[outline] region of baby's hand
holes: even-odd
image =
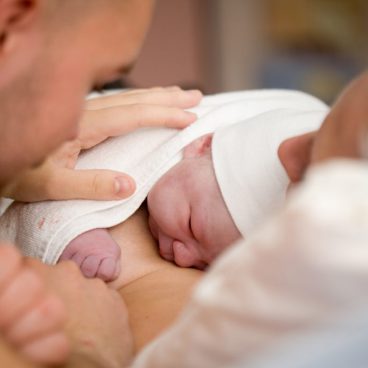
[[[115,242],[106,229],[94,229],[80,235],[68,244],[60,258],[59,261],[73,260],[77,264],[86,278],[99,278],[106,282],[115,280],[120,275],[120,255],[121,251],[119,245]]]

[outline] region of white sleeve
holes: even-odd
[[[343,161],[315,168],[309,175],[305,184],[294,193],[285,209],[266,226],[248,241],[242,241],[231,248],[210,270],[194,293],[192,299],[179,319],[169,330],[145,349],[133,363],[133,367],[217,367],[248,366],[281,344],[294,339],[350,312],[357,306],[368,302],[368,171],[365,164]]]

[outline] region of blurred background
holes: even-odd
[[[368,0],[157,0],[157,6],[153,23],[141,56],[134,70],[125,82],[128,86],[140,87],[178,85],[187,88],[201,88],[206,94],[234,90],[258,88],[289,88],[302,90],[313,94],[328,102],[332,102],[338,91],[354,76],[363,70],[368,64]]]

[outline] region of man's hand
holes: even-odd
[[[121,297],[117,292],[108,288],[104,282],[98,279],[85,279],[74,262],[63,262],[53,267],[46,266],[35,260],[27,260],[28,265],[34,270],[39,273],[48,284],[49,288],[59,296],[67,308],[68,316],[66,331],[71,341],[72,355],[82,357],[100,367],[113,368],[126,366],[131,358],[133,351],[133,342],[128,320],[128,313]]]
[[[123,173],[106,170],[74,170],[77,160],[81,151],[94,147],[108,138],[123,135],[139,128],[153,126],[164,126],[172,128],[183,128],[196,121],[196,115],[183,110],[198,105],[202,97],[199,91],[184,91],[177,87],[157,88],[145,90],[134,90],[87,101],[86,108],[80,124],[80,132],[78,138],[74,141],[66,143],[39,167],[24,172],[6,187],[3,196],[20,201],[32,202],[47,200],[82,199],[105,200],[114,200],[126,198],[133,194],[135,190],[135,182],[131,177]]]
[[[61,300],[46,288],[45,281],[33,270],[23,263],[23,258],[13,245],[0,244],[0,330],[1,338],[11,345],[19,353],[36,363],[43,364],[63,364],[67,359],[70,351],[69,344],[64,332],[64,324],[66,320],[65,308]],[[0,360],[3,367],[3,356]]]

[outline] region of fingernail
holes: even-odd
[[[195,122],[198,118],[198,115],[192,112],[186,111],[185,112],[185,113],[188,118],[191,122]]]
[[[192,90],[187,90],[186,92],[189,94],[198,94],[202,93],[198,90],[194,89]]]
[[[132,192],[133,188],[131,181],[125,177],[119,177],[115,178],[115,185],[114,183],[115,193],[118,195],[124,195],[129,194]]]

